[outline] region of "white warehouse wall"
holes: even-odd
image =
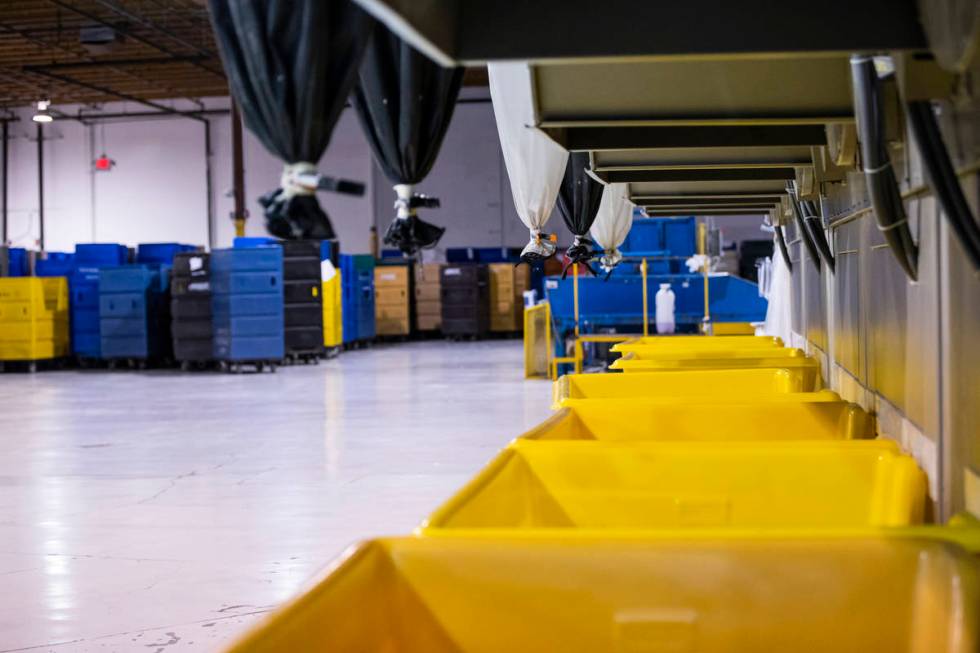
[[[180,117],[111,120],[85,125],[73,120],[58,120],[44,128],[45,244],[48,251],[71,251],[77,242],[121,242],[132,247],[141,242],[175,241],[208,245],[208,205],[204,129],[202,122]],[[433,170],[417,190],[441,198],[442,208],[422,212],[423,219],[449,227],[439,247],[522,247],[529,237],[515,210],[487,89],[465,88]],[[368,186],[363,198],[320,192],[319,199],[330,217],[345,252],[369,252],[372,225],[382,236],[393,215],[394,192],[374,160],[352,108],[343,112],[319,167],[324,173],[362,181]],[[20,121],[10,123],[8,239],[13,246],[36,248],[39,236],[36,126],[30,119],[31,109],[18,110]],[[233,237],[231,185],[232,167],[230,115],[211,113],[211,193],[214,246],[230,246]],[[246,130],[243,144],[247,209],[246,235],[266,235],[259,196],[277,186],[283,165]],[[732,219],[725,239],[761,238],[757,218],[748,221]],[[131,103],[109,103],[98,109],[101,113],[144,112],[147,108]],[[560,245],[568,245],[572,238],[555,211],[546,228],[559,234]],[[94,172],[91,161],[104,151],[117,163],[111,172]],[[208,108],[227,109],[228,98],[206,99]],[[167,103],[179,109],[192,108],[188,101]],[[72,115],[78,107],[57,107]]]

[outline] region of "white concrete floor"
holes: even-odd
[[[285,368],[275,374],[233,375],[214,373],[72,371],[0,376],[0,651],[211,651],[219,648],[300,589],[309,577],[352,542],[375,535],[405,533],[477,471],[506,441],[548,416],[550,383],[523,380],[521,344],[516,340],[461,344],[431,342],[378,346],[314,366]]]

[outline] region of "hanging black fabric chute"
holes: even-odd
[[[363,184],[324,177],[315,171],[357,76],[358,67],[374,21],[350,0],[209,0],[211,20],[232,94],[240,107],[245,124],[268,149],[286,163],[279,188],[261,197],[269,233],[284,238],[334,239],[334,230],[314,194],[318,189],[362,196]]]
[[[384,243],[398,248],[408,257],[421,249],[435,246],[446,229],[420,220],[416,209],[439,207],[439,199],[413,193],[413,187],[425,178],[435,162],[454,110],[463,75],[463,68],[443,68],[407,44],[381,24],[376,24],[360,69],[358,82],[350,97],[376,161],[395,189],[397,197],[395,204],[396,214],[384,237]]]
[[[595,255],[593,244],[588,235],[597,215],[604,187],[601,183],[588,174],[587,169],[590,161],[588,152],[573,152],[569,155],[557,200],[557,206],[565,224],[575,237],[573,243],[566,251],[567,260],[563,273],[564,278],[570,266],[580,263],[584,263],[591,274],[596,275],[589,262]]]

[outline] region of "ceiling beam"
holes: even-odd
[[[916,0],[737,0],[661,0],[656,2],[629,0],[534,0],[429,0],[354,0],[406,40],[444,65],[456,63],[473,64],[499,60],[543,61],[684,56],[743,55],[757,53],[840,52],[926,49],[927,43],[918,16]]]
[[[598,172],[597,176],[610,183],[657,182],[682,181],[739,181],[762,180],[795,180],[795,169],[790,167],[780,168],[718,169],[639,170]]]
[[[571,151],[582,151],[698,147],[814,146],[827,144],[825,129],[822,125],[788,126],[714,126],[692,127],[594,127],[547,129],[542,130],[560,145]]]
[[[26,71],[37,70],[53,71],[64,70],[76,70],[111,67],[156,66],[187,63],[192,64],[206,60],[203,56],[196,55],[194,56],[181,56],[146,58],[116,59],[104,59],[84,61],[61,62],[39,65],[28,65],[21,68]]]

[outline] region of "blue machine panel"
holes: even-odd
[[[642,276],[632,274],[614,275],[607,280],[599,278],[579,278],[580,324],[594,326],[642,326]],[[765,320],[767,301],[759,296],[757,284],[727,274],[709,276],[709,307],[713,322],[748,322]],[[661,283],[669,283],[675,295],[675,317],[678,324],[697,324],[703,320],[703,277],[699,275],[647,275],[648,303],[648,320],[652,323],[655,318],[655,294]],[[574,322],[573,280],[548,277],[545,282],[545,290],[552,314],[560,330],[568,329]]]
[[[664,248],[674,257],[689,257],[694,255],[697,250],[696,217],[670,218],[664,220]]]

